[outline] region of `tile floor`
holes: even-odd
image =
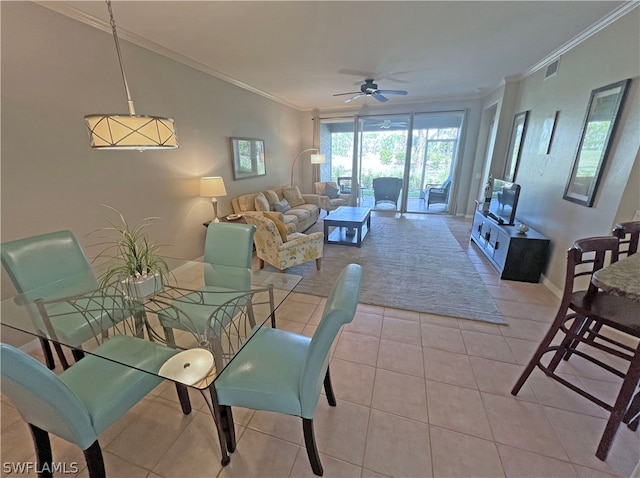
[[[468,241],[470,223],[466,220],[447,218],[451,230],[466,251],[510,324],[505,326],[360,304],[355,320],[340,332],[330,365],[339,406],[331,408],[322,396],[316,414],[316,437],[327,477],[585,477],[629,476],[640,458],[640,434],[621,426],[606,463],[593,456],[607,417],[601,409],[535,371],[516,398],[508,393],[557,309],[558,299],[542,285],[499,280],[494,270]],[[194,412],[186,417],[180,412],[173,387],[164,383],[101,436],[108,477],[292,477],[313,476],[306,457],[299,418],[235,409],[238,445],[227,468],[220,467],[219,447],[212,420],[201,398],[193,394]],[[2,398],[1,446],[2,462],[35,460],[28,430],[10,403]],[[279,327],[311,336],[322,314],[323,298],[294,293],[278,314]],[[609,398],[618,390],[609,378],[573,359],[564,366],[566,376]],[[87,476],[81,451],[60,439],[53,438],[54,461],[79,462],[81,478]]]

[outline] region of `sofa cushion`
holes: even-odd
[[[283,193],[284,197],[288,202],[291,207],[294,208],[299,206],[305,204],[305,202],[297,186],[290,188],[283,188]]]
[[[283,200],[276,202],[272,205],[274,210],[279,212],[284,213],[290,210],[291,206],[290,205],[286,199],[283,199]]]
[[[308,209],[300,208],[293,208],[288,211],[287,212],[287,216],[294,216],[297,220],[298,223],[306,223],[309,219],[311,215],[310,211]]]
[[[328,196],[330,199],[334,199],[338,197],[338,189],[331,184],[326,184],[325,188],[324,189],[324,195]]]
[[[271,190],[264,190],[263,193],[272,209],[270,210],[274,210],[273,208],[274,204],[281,200],[280,199],[275,191]]]
[[[255,210],[258,211],[270,211],[270,205],[267,199],[263,193],[262,192],[257,194],[254,200]]]
[[[272,221],[275,225],[278,231],[283,242],[287,242],[287,235],[288,233],[287,228],[283,222],[278,219],[274,218],[272,215],[268,215],[268,217],[265,213],[265,217],[266,217]]]
[[[256,194],[249,194],[242,196],[241,195],[240,204],[242,211],[242,212],[247,211],[255,211],[255,197],[257,196],[257,192]]]

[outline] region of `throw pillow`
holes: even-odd
[[[284,222],[284,217],[282,213],[273,211],[265,211],[264,213],[263,211],[263,216],[273,220],[277,220],[283,222]]]
[[[268,219],[272,221],[275,225],[281,238],[283,242],[287,242],[287,232],[286,225],[281,221],[272,217],[273,216],[269,216]],[[265,217],[267,217],[266,214]]]
[[[283,189],[283,194],[285,198],[288,202],[291,207],[296,207],[306,203],[305,202],[297,186],[296,187],[288,188]]]
[[[270,206],[268,201],[266,197],[265,197],[263,193],[259,193],[255,198],[254,200],[255,204],[255,210],[258,211],[268,211],[270,210]]]
[[[266,198],[271,206],[272,211],[273,209],[273,205],[280,200],[276,192],[272,190],[266,190],[262,192]]]
[[[279,201],[273,204],[273,209],[278,212],[282,213],[286,212],[291,209],[291,207],[289,203],[286,199],[281,200],[283,201]]]
[[[331,199],[336,199],[338,196],[338,189],[334,186],[330,184],[327,184],[324,189],[324,195],[328,196]]]

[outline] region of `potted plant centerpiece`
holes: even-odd
[[[159,218],[154,216],[145,218],[135,225],[130,225],[122,213],[111,206],[102,205],[118,213],[119,222],[111,222],[110,226],[102,228],[92,233],[103,232],[108,234],[105,241],[94,245],[101,245],[106,247],[95,257],[94,261],[103,258],[108,259],[108,266],[101,278],[101,287],[105,288],[114,285],[122,287],[127,296],[139,299],[143,299],[161,291],[168,279],[170,272],[167,263],[159,254],[160,247],[149,240],[145,234],[146,228]]]

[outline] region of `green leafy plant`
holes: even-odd
[[[93,245],[105,247],[95,258],[94,262],[102,258],[108,259],[108,267],[106,271],[101,277],[101,286],[105,287],[112,284],[114,280],[125,280],[131,278],[139,280],[159,274],[165,284],[170,273],[167,263],[159,254],[160,247],[149,240],[146,235],[146,228],[160,218],[156,217],[148,217],[134,225],[130,225],[122,213],[113,207],[102,204],[119,215],[119,222],[110,222],[109,226],[94,231],[89,234],[105,233],[105,241]]]

